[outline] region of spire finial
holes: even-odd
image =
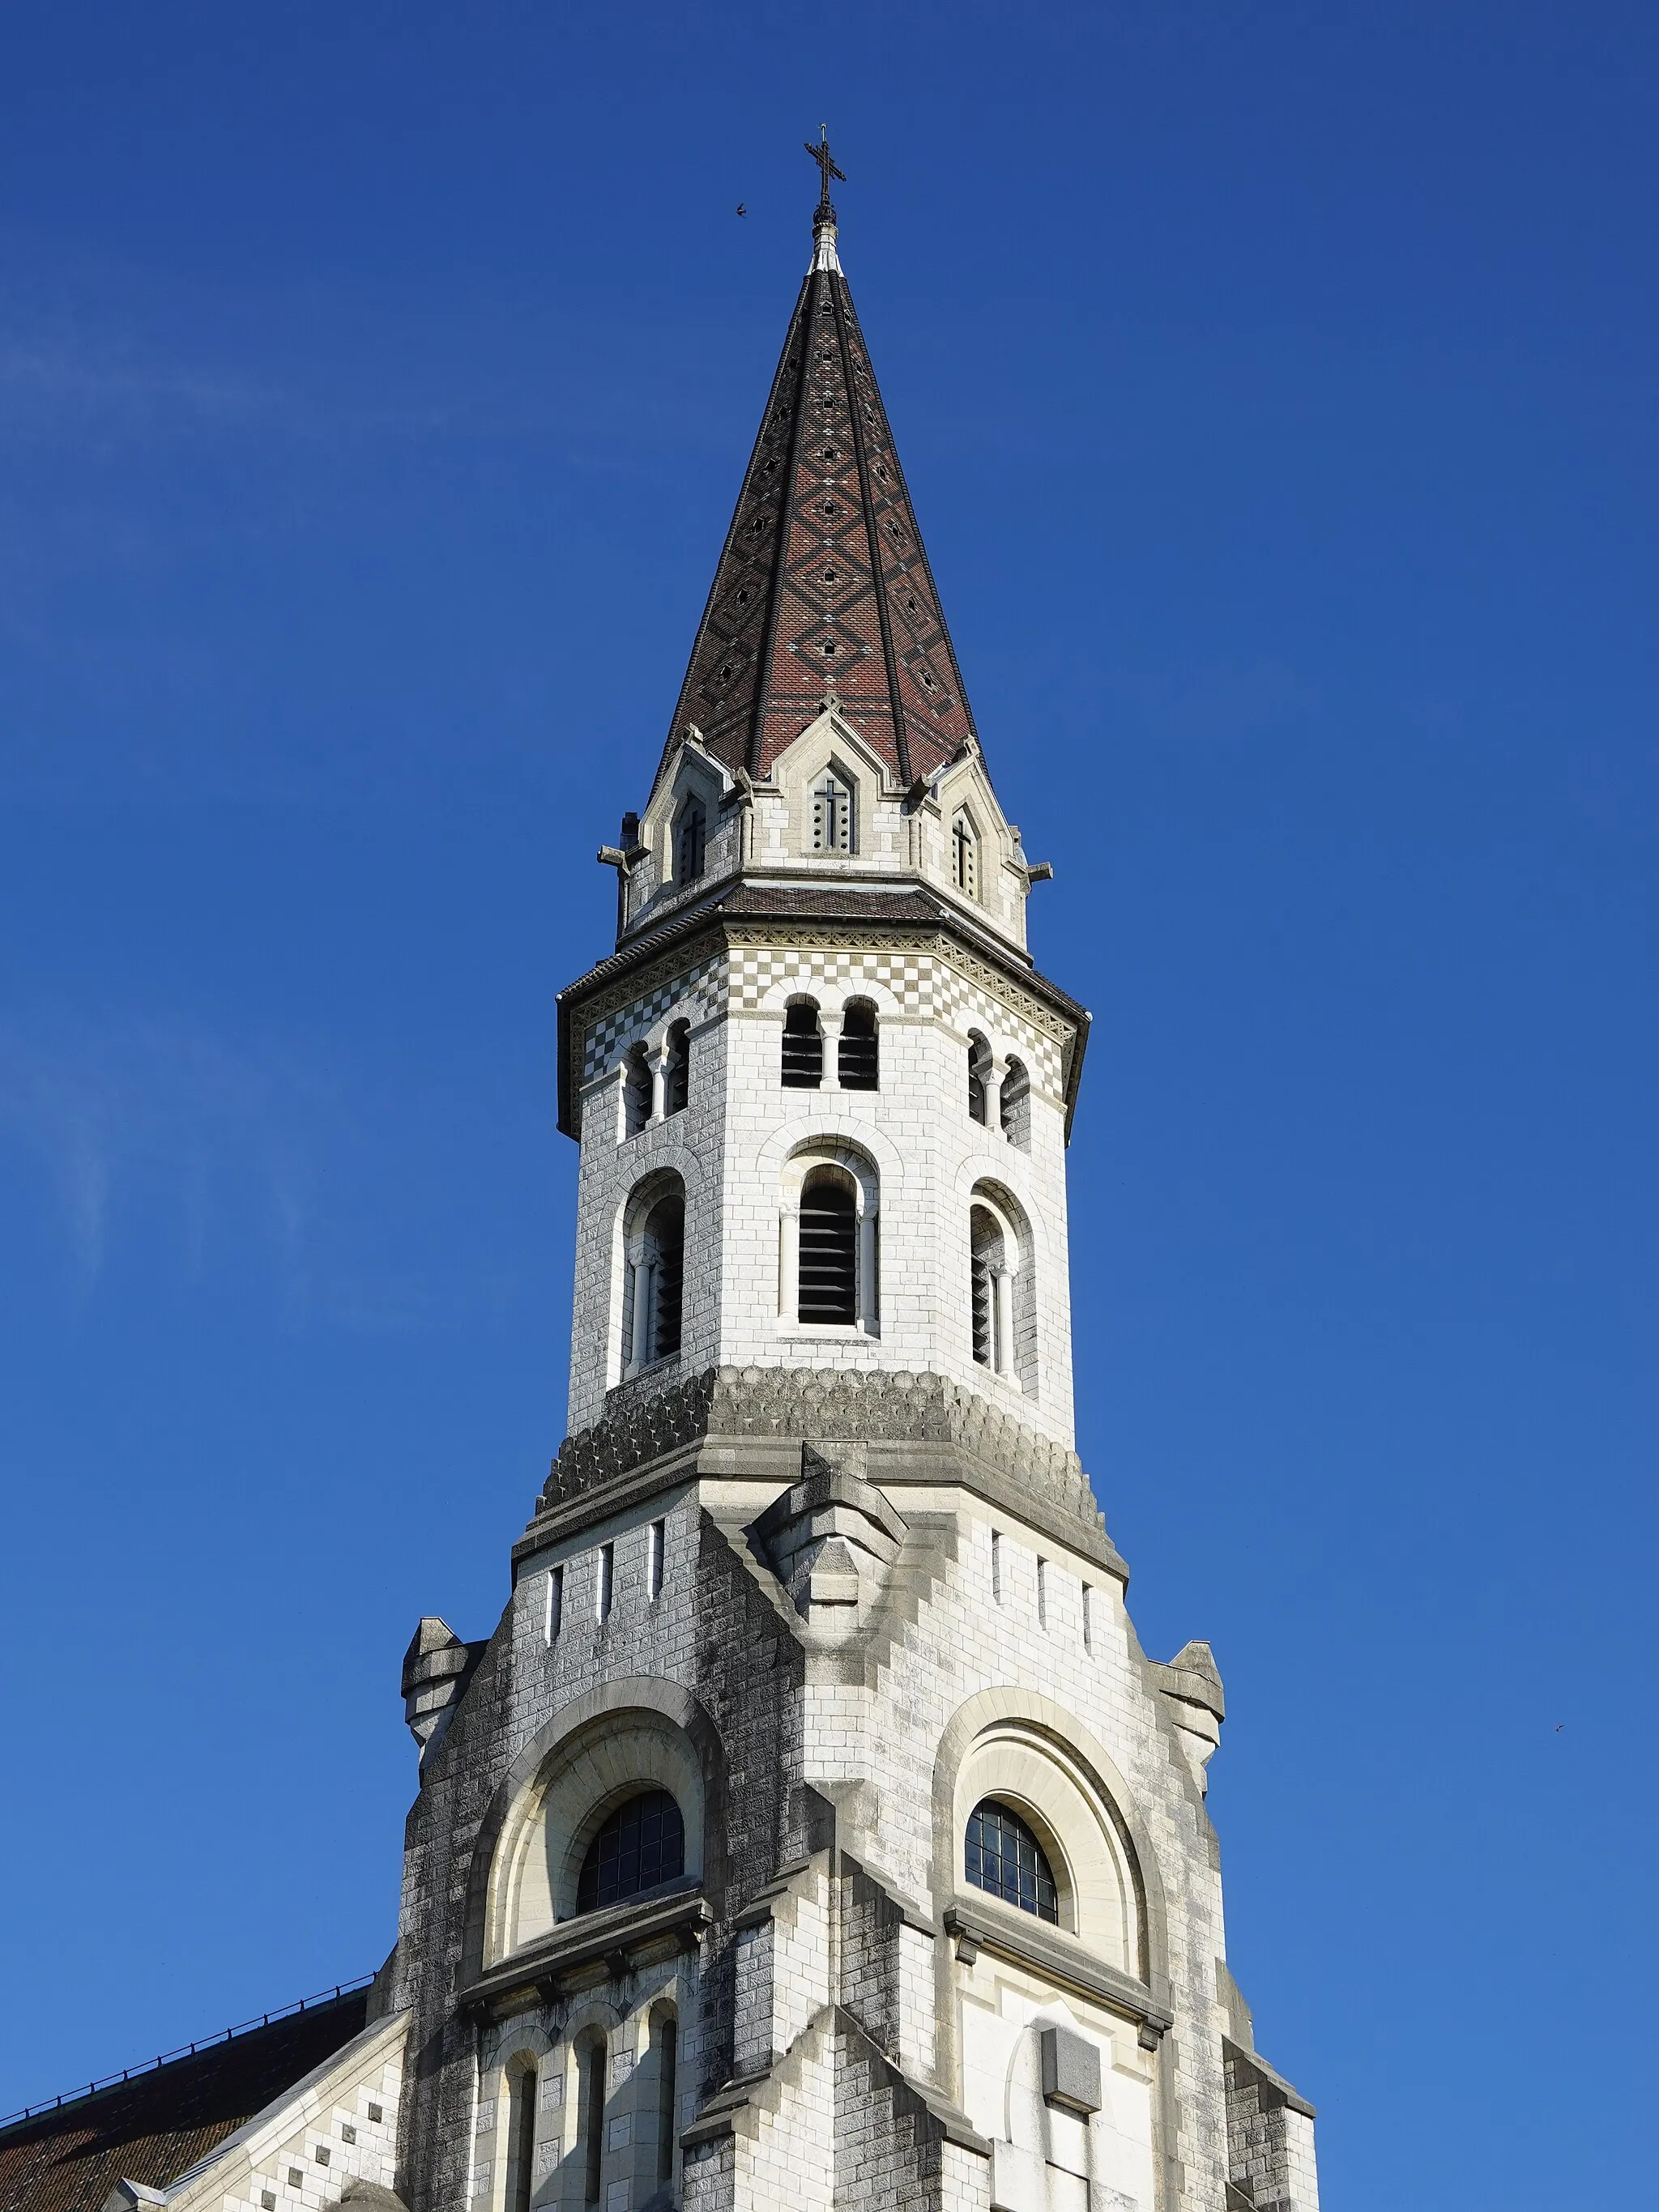
[[[836,249],[837,216],[830,198],[830,179],[846,181],[845,173],[836,164],[829,145],[827,124],[820,124],[820,143],[805,143],[805,148],[820,170],[820,195],[813,222],[815,245],[814,267],[839,270]]]

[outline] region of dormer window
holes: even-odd
[[[850,787],[831,770],[826,770],[812,790],[812,848],[816,851],[851,854],[856,848],[854,821],[853,794]]]
[[[695,797],[687,797],[681,808],[675,826],[675,880],[683,886],[701,878],[704,867],[708,817],[702,801]]]
[[[979,895],[979,868],[978,840],[971,822],[965,812],[958,812],[952,824],[951,837],[952,873],[956,887],[968,897],[977,898]]]

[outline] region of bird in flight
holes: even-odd
[[[740,202],[737,206],[735,211],[739,217],[746,216],[746,205]]]

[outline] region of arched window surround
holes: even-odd
[[[780,1179],[779,1328],[793,1334],[880,1335],[879,1244],[880,1176],[873,1159],[859,1147],[831,1137],[800,1144],[786,1159]],[[842,1178],[850,1186],[857,1228],[857,1273],[855,1317],[850,1324],[799,1322],[801,1206],[809,1178],[827,1171]]]
[[[617,1056],[612,1079],[618,1087],[617,1140],[623,1145],[672,1119],[690,1103],[694,1012],[683,1000],[643,1035],[636,1035]]]
[[[1033,1236],[1027,1210],[1006,1186],[988,1177],[976,1180],[968,1195],[968,1262],[966,1275],[970,1354],[977,1373],[995,1378],[1035,1401],[1038,1398],[1040,1367]]]
[[[556,2161],[559,2153],[557,2116],[540,2109],[539,2082],[547,2071],[559,2065],[554,2046],[538,2023],[519,2018],[502,2025],[482,2053],[479,2149],[491,2162],[493,2187],[488,2202],[492,2212],[524,2212]]]
[[[622,1260],[614,1335],[616,1374],[623,1380],[679,1354],[684,1340],[684,1257],[687,1246],[688,1200],[684,1181],[675,1169],[664,1167],[647,1175],[629,1191],[621,1213]],[[672,1243],[672,1224],[664,1218],[676,1207],[678,1214],[678,1243]]]
[[[506,1808],[498,1844],[491,1859],[483,1914],[483,1965],[495,1964],[552,1932],[560,1923],[577,1918],[580,1873],[592,1839],[617,1806],[650,1789],[665,1789],[680,1808],[684,1836],[683,1881],[700,1881],[703,1875],[705,1785],[698,1752],[685,1730],[659,1712],[635,1706],[599,1715],[557,1742]]]
[[[646,2016],[644,2049],[634,2071],[636,2082],[636,2124],[646,2136],[655,2136],[657,2184],[676,2193],[680,2179],[681,2156],[678,2144],[680,2092],[684,2075],[682,2062],[680,2007],[671,1998],[660,1997],[650,2005]]]
[[[994,1720],[974,1734],[954,1780],[951,1838],[953,1856],[951,1888],[977,1908],[1008,1915],[1015,1925],[1029,1918],[1019,1908],[967,1883],[962,1870],[963,1842],[969,1817],[982,1800],[993,1798],[1015,1811],[1036,1835],[1054,1876],[1058,1927],[1122,1971],[1143,1978],[1146,1971],[1145,1911],[1136,1853],[1121,1816],[1087,1760],[1062,1739],[1017,1717]]]

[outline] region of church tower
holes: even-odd
[[[1311,2107],[1255,2052],[1249,2013],[1226,1967],[1218,1844],[1204,1803],[1224,1695],[1207,1645],[1149,1661],[1124,1610],[1127,1578],[1074,1451],[1065,1161],[1089,1020],[1026,949],[1033,864],[999,802],[838,253],[827,146],[812,252],[652,787],[601,856],[617,877],[616,949],[559,996],[560,1127],[580,1146],[568,1435],[512,1557],[512,1600],[486,1644],[423,1620],[404,1667],[421,1784],[409,1818],[398,1942],[369,2008],[378,2081],[398,2090],[388,2172],[410,2212],[1316,2212]]]

